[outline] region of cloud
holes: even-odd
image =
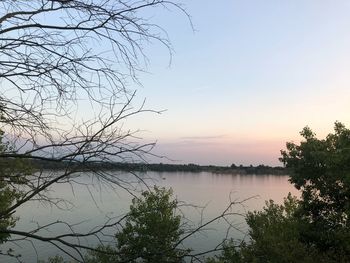
[[[214,135],[212,136],[191,136],[181,137],[178,139],[185,140],[209,140],[220,139],[226,137],[226,135]]]

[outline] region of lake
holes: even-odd
[[[284,197],[290,192],[294,195],[298,195],[298,191],[288,182],[288,176],[264,175],[244,175],[214,174],[206,172],[197,173],[179,172],[149,172],[137,175],[151,185],[158,185],[172,188],[177,199],[185,202],[189,206],[181,206],[181,210],[189,224],[194,227],[217,216],[226,208],[230,201],[234,200],[238,202],[247,199],[242,205],[235,205],[231,211],[242,214],[252,210],[259,210],[265,205],[265,200],[272,199],[278,203],[282,202]],[[132,197],[127,191],[118,187],[114,188],[100,182],[94,177],[87,173],[81,176],[73,187],[68,184],[58,184],[50,190],[50,195],[64,198],[70,203],[62,204],[62,210],[48,204],[33,202],[17,210],[16,215],[20,217],[15,229],[27,231],[43,225],[58,221],[66,221],[74,225],[75,231],[86,231],[97,225],[101,225],[109,219],[123,215],[128,211]],[[220,220],[207,226],[205,230],[186,240],[185,245],[191,247],[196,253],[209,250],[222,241],[226,234],[229,224],[224,220]],[[32,263],[56,254],[61,254],[58,249],[43,242],[37,242],[33,244],[27,241],[20,241],[13,244],[7,244],[0,249],[12,248],[21,255],[25,262]],[[244,238],[247,228],[243,217],[235,215],[228,218],[240,231],[232,229],[228,236],[238,239]],[[126,182],[131,182],[136,194],[146,187],[133,175],[119,172],[116,176]],[[69,231],[68,227],[61,224],[48,230],[44,229],[39,232],[43,235],[61,234]],[[82,241],[91,244],[97,244],[97,240],[92,238]],[[116,230],[111,230],[109,234],[113,235]],[[9,261],[6,257],[6,262],[18,262],[15,260]]]

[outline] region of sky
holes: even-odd
[[[254,164],[281,165],[278,158],[287,141],[300,142],[300,130],[307,125],[313,129],[320,138],[333,131],[334,122],[338,120],[350,127],[350,1],[296,0],[291,1],[231,0],[205,1],[199,0],[183,0],[184,7],[190,15],[194,31],[185,15],[175,10],[165,11],[158,16],[157,20],[168,32],[174,51],[170,66],[168,50],[157,45],[151,45],[145,49],[150,61],[147,72],[139,76],[142,87],[137,87],[137,96],[141,99],[146,98],[146,104],[150,109],[167,110],[160,115],[150,114],[139,116],[129,121],[129,127],[143,130],[140,135],[147,140],[156,140],[157,144],[154,153],[168,157],[163,159],[152,159],[151,161],[169,163],[169,162],[223,165],[240,164],[247,165]]]

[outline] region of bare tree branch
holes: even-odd
[[[130,85],[139,85],[138,74],[147,68],[148,59],[143,48],[151,43],[158,43],[167,49],[171,58],[172,49],[165,30],[151,19],[156,10],[170,8],[188,16],[182,6],[172,1],[154,0],[90,0],[86,1],[74,0],[0,0],[0,130],[5,132],[5,137],[1,134],[2,143],[7,147],[0,146],[0,167],[5,167],[0,174],[0,192],[13,193],[13,200],[5,207],[0,209],[0,220],[9,221],[9,227],[0,229],[0,235],[11,235],[12,243],[21,239],[46,241],[79,261],[83,260],[82,249],[95,249],[81,244],[80,239],[92,236],[98,237],[111,224],[107,224],[89,233],[76,233],[72,227],[71,232],[56,236],[42,236],[40,230],[53,227],[61,221],[39,227],[31,232],[18,231],[15,227],[15,215],[17,210],[33,201],[45,202],[57,207],[69,205],[66,200],[48,195],[53,185],[61,183],[69,183],[73,189],[80,175],[88,172],[96,177],[100,182],[120,187],[133,194],[133,188],[131,184],[109,172],[98,168],[107,163],[145,161],[154,146],[154,142],[143,142],[137,135],[138,131],[132,131],[124,128],[125,123],[135,115],[147,113],[162,113],[158,111],[146,109],[143,101],[139,107],[134,106],[135,92],[130,89]],[[61,164],[61,170],[53,172],[44,171],[34,166],[40,161],[44,161],[48,164]],[[16,257],[14,253],[1,251],[1,254]],[[67,238],[76,238],[72,244]],[[136,174],[135,178],[145,184]],[[71,253],[68,248],[73,249],[75,254]]]

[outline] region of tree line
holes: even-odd
[[[283,204],[277,204],[272,200],[266,201],[266,206],[260,211],[250,211],[245,216],[246,222],[249,227],[247,240],[225,239],[221,248],[216,250],[218,255],[202,257],[200,262],[213,263],[264,263],[268,262],[277,263],[307,262],[312,263],[345,263],[350,261],[350,142],[350,130],[340,123],[336,121],[334,134],[330,134],[324,139],[317,139],[314,133],[307,127],[300,133],[305,139],[299,144],[287,143],[286,150],[281,151],[281,161],[292,170],[289,181],[302,192],[300,198],[294,197],[289,193],[284,200]],[[179,246],[180,242],[186,235],[186,227],[181,223],[182,219],[176,211],[179,207],[177,200],[173,198],[171,190],[156,187],[152,190],[143,192],[141,198],[134,198],[123,229],[115,235],[116,242],[115,246],[107,245],[102,250],[116,256],[109,256],[100,252],[91,252],[86,258],[88,263],[145,262],[184,262],[192,248]],[[62,258],[57,257],[52,259],[64,262]],[[198,258],[190,257],[191,262]]]
[[[288,169],[280,166],[274,167],[266,165],[262,165],[252,166],[254,165],[245,166],[241,165],[237,166],[233,165],[229,166],[205,165],[191,164],[178,164],[156,163],[144,163],[146,162],[139,163],[117,162],[101,162],[97,163],[93,162],[86,162],[85,167],[86,171],[93,170],[111,170],[131,172],[136,172],[134,171],[143,172],[151,171],[162,172],[205,172],[244,175],[246,174],[251,175],[288,175]],[[34,168],[40,170],[61,170],[68,166],[66,165],[75,166],[66,161],[60,162],[54,162],[43,160],[31,160],[30,165]],[[77,168],[80,164],[76,164]],[[8,162],[11,160],[4,160]]]
[[[250,228],[248,242],[239,242],[225,239],[212,250],[197,253],[184,246],[185,239],[203,230],[216,220],[222,220],[232,227],[229,217],[235,214],[233,207],[242,203],[230,202],[223,213],[191,229],[176,212],[180,205],[172,196],[171,190],[151,187],[139,181],[147,189],[140,197],[135,194],[133,185],[104,168],[108,164],[137,164],[146,161],[156,143],[142,141],[136,131],[125,128],[128,120],[137,115],[148,113],[158,114],[162,111],[148,109],[144,103],[135,104],[136,91],[134,86],[139,85],[139,74],[146,70],[149,61],[145,51],[150,43],[166,48],[172,57],[172,48],[166,32],[154,17],[160,13],[172,11],[189,17],[182,5],[174,1],[156,0],[87,0],[3,0],[0,5],[0,229],[0,256],[2,261],[12,258],[20,262],[27,262],[16,251],[17,242],[23,241],[33,245],[33,241],[44,242],[54,247],[74,262],[181,262],[185,260],[201,262],[205,260],[211,262],[349,262],[350,240],[349,236],[350,132],[340,123],[336,123],[334,133],[318,140],[311,130],[306,128],[301,132],[305,139],[300,144],[288,143],[286,150],[282,151],[282,161],[290,173],[290,181],[302,194],[300,200],[289,196],[282,206],[270,201],[263,211],[247,213],[247,222]],[[57,184],[67,183],[74,189],[78,182],[77,178],[88,172],[100,183],[113,189],[122,189],[135,196],[130,208],[130,212],[122,217],[112,218],[86,232],[77,232],[71,223],[56,221],[25,231],[17,228],[16,223],[22,219],[17,216],[18,209],[30,206],[33,201],[57,207],[66,200],[57,197],[50,190]],[[207,169],[220,172],[239,170],[240,167],[221,168],[209,166],[204,168],[194,165],[175,167],[157,164],[151,169]],[[259,167],[242,167],[246,173],[257,173],[271,168]],[[114,243],[107,246],[101,237],[106,234],[114,236]],[[92,237],[98,240],[99,245],[87,245],[83,241]],[[66,226],[67,232],[56,233],[51,230],[60,225]],[[209,252],[220,252],[215,258],[204,257]],[[58,256],[48,261],[59,262],[64,260]],[[55,172],[45,173],[45,167],[51,167]],[[2,244],[11,244],[10,248],[4,249]],[[131,173],[138,180],[137,173]]]

